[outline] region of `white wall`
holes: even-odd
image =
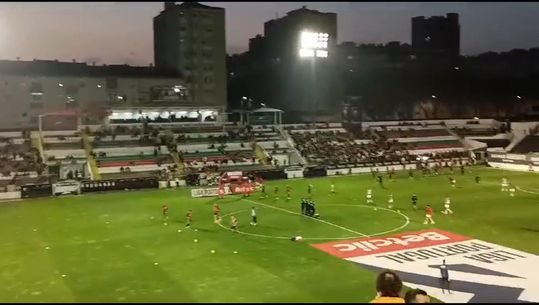
[[[172,165],[172,163],[165,163],[167,164],[162,164],[160,168],[155,164],[144,165],[140,165],[134,166],[128,165],[129,169],[133,172],[155,171],[164,169],[168,166]],[[100,167],[99,169],[99,173],[101,174],[116,173],[121,173],[120,168],[122,167]]]
[[[21,193],[20,191],[16,191],[14,192],[0,192],[0,201],[3,200],[9,200],[20,199],[21,197]]]
[[[105,152],[108,157],[115,156],[124,156],[139,155],[141,152],[147,155],[153,155],[154,151],[154,146],[148,146],[146,147],[122,147],[100,148],[94,148],[93,152],[94,151],[98,156],[100,152]],[[161,146],[161,154],[169,154],[168,150],[165,146]]]
[[[0,137],[7,138],[22,138],[22,132],[16,131],[14,132],[0,132]]]
[[[86,158],[85,150],[81,149],[57,149],[55,150],[46,150],[44,151],[45,159],[46,159],[50,156],[55,156],[56,159],[63,159],[69,155],[71,155],[76,158]]]

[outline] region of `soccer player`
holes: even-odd
[[[274,199],[277,200],[279,199],[278,194],[278,188],[276,185],[274,188]]]
[[[335,186],[333,182],[330,186],[330,190],[331,194],[335,194]]]
[[[291,188],[288,184],[286,187],[287,196],[287,200],[290,200],[291,198]]]
[[[366,196],[366,200],[367,204],[371,204],[374,203],[373,198],[372,190],[368,188]]]
[[[225,194],[224,187],[219,187],[218,196],[219,194],[219,199],[223,199]]]
[[[221,221],[220,210],[220,206],[216,203],[214,203],[213,208],[214,217],[214,221],[215,223],[219,223]]]
[[[478,184],[480,181],[480,177],[478,176],[475,177],[475,182]]]
[[[433,210],[430,205],[427,205],[425,212],[426,212],[426,217],[424,223],[424,224],[428,224],[430,222],[431,224],[435,224],[435,223],[432,217],[433,217]]]
[[[393,196],[394,195],[390,194],[388,200],[388,208],[391,209],[393,208],[394,198],[393,200]]]
[[[508,181],[506,177],[503,177],[502,180],[501,187],[501,191],[504,192],[508,191]]]
[[[313,186],[314,185],[310,184],[308,186],[308,194],[311,198],[312,194],[312,190]]]
[[[453,214],[453,212],[450,208],[450,206],[451,202],[449,196],[445,196],[447,197],[444,200],[444,211],[441,212],[444,214]]]
[[[302,214],[306,214],[306,210],[307,204],[306,199],[302,199],[301,202],[301,212]]]
[[[236,233],[238,232],[237,228],[238,224],[238,221],[236,217],[235,216],[231,216],[231,229]]]
[[[509,193],[510,197],[514,197],[515,195],[515,190],[516,192],[514,185],[513,185],[509,183]]]
[[[268,196],[266,192],[265,184],[262,184],[261,186],[261,190],[262,196],[263,198],[267,198]]]
[[[417,202],[418,198],[416,194],[415,193],[411,196],[413,197],[411,198],[414,209],[417,209]]]
[[[440,278],[441,284],[441,288],[443,293],[445,294],[444,287],[446,288],[451,295],[450,284],[450,283],[447,265],[445,263],[445,258],[439,268],[441,273],[441,280]]]
[[[456,185],[456,180],[454,178],[450,177],[449,176],[449,180],[450,182],[452,187],[455,187]]]
[[[162,214],[165,222],[166,221],[168,220],[168,212],[169,208],[167,204],[164,204],[162,207]]]
[[[192,219],[192,210],[189,210],[186,216],[187,219],[186,228],[189,227],[191,227]]]
[[[411,169],[410,168],[408,175],[409,173],[409,178],[412,179],[414,178],[413,170]]]
[[[461,165],[460,168],[461,175],[464,175],[465,173],[465,169],[464,165]]]
[[[252,220],[250,224],[254,226],[258,225],[257,224],[257,215],[255,209],[255,207],[252,207],[251,212],[251,214]]]
[[[383,184],[383,176],[381,175],[378,176],[378,181],[379,185],[383,188],[384,187]]]

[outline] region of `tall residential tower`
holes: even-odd
[[[179,72],[185,80],[189,93],[190,102],[196,105],[219,106],[226,107],[227,101],[225,26],[225,10],[221,8],[208,6],[195,2],[185,2],[179,5],[172,2],[166,2],[163,11],[153,19],[154,39],[154,57],[156,68],[161,71],[170,71]]]

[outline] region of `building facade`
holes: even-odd
[[[460,34],[459,15],[456,13],[449,13],[444,16],[434,16],[427,18],[420,16],[412,18],[412,47],[418,59],[442,60],[447,59],[452,63],[456,63],[460,56]]]
[[[249,40],[249,51],[239,55],[231,57],[229,61],[229,91],[229,103],[237,108],[243,95],[265,106],[284,110],[284,121],[311,121],[316,116],[322,116],[338,113],[338,102],[335,92],[335,62],[337,34],[337,15],[333,13],[325,13],[303,7],[290,12],[285,16],[264,23],[264,35],[259,35]],[[311,44],[313,48],[302,46],[303,43]]]
[[[189,98],[193,103],[210,106],[226,106],[227,102],[226,56],[225,21],[225,9],[203,5],[196,2],[185,2],[178,5],[168,1],[161,13],[153,19],[154,41],[154,57],[156,68],[161,71],[174,72],[180,73],[183,77],[190,93]]]
[[[39,114],[66,111],[78,114],[83,118],[97,120],[102,119],[108,109],[123,107],[175,107],[182,106],[187,107],[198,106],[189,99],[189,94],[181,78],[175,73],[162,73],[151,67],[135,67],[124,65],[90,66],[85,63],[78,63],[35,60],[33,61],[0,61],[0,111],[1,126],[20,127],[37,124]]]

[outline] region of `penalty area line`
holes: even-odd
[[[244,198],[240,198],[240,199],[256,204],[260,205],[287,213],[295,215],[300,216],[316,221],[326,224],[357,235],[359,236],[366,237],[370,237],[369,235],[359,232],[350,229],[330,222],[323,220],[311,217],[309,217],[300,213],[295,212],[285,209],[265,204],[265,203],[258,202],[248,199]]]

